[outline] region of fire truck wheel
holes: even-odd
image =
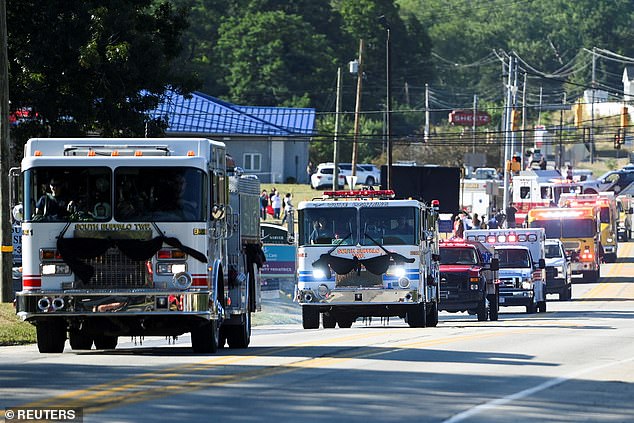
[[[88,334],[84,331],[78,329],[74,329],[69,331],[69,342],[71,349],[76,350],[91,350],[93,343],[93,338]]]
[[[341,328],[350,328],[356,319],[348,316],[344,316],[337,319],[337,323],[340,329]]]
[[[247,348],[250,342],[251,330],[251,313],[247,312],[242,316],[242,320],[241,324],[235,326],[231,326],[227,327],[227,341],[230,348]]]
[[[191,330],[191,337],[192,347],[195,353],[215,353],[217,350],[219,342],[219,331],[217,325],[217,320],[210,320],[200,326],[196,327]]]
[[[304,329],[319,329],[319,312],[317,308],[308,306],[302,306],[302,321]]]
[[[487,308],[486,299],[484,295],[478,306],[477,311],[477,320],[480,321],[486,321],[488,316],[488,312]]]
[[[422,303],[409,306],[407,313],[407,322],[410,327],[415,328],[422,328],[426,326],[426,305],[423,301]]]
[[[497,321],[499,317],[499,309],[498,298],[499,298],[497,294],[490,294],[492,295],[488,295],[488,301],[489,305],[488,309],[489,315],[489,320],[492,321]]]
[[[536,304],[532,302],[530,304],[526,306],[526,313],[531,314],[535,313],[537,308]]]
[[[324,312],[322,315],[322,325],[324,329],[328,329],[335,328],[337,323],[337,320],[333,312]]]
[[[64,320],[60,319],[51,319],[38,322],[36,326],[37,342],[39,353],[62,353],[64,349],[64,345],[66,340],[66,329]]]
[[[113,336],[99,335],[94,337],[95,348],[100,350],[111,349],[115,349],[117,345],[118,341],[118,336]]]
[[[426,320],[426,326],[429,327],[436,327],[438,323],[438,303],[434,302],[428,307],[427,311]]]
[[[540,313],[545,313],[547,308],[546,301],[546,300],[542,301],[539,301],[537,305],[537,311]]]

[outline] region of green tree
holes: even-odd
[[[247,12],[244,16],[228,18],[220,27],[220,36],[217,46],[224,82],[228,89],[229,100],[237,103],[276,106],[306,106],[312,103],[318,94],[313,89],[324,85],[324,81],[332,79],[329,70],[334,68],[332,50],[323,35],[315,33],[314,29],[299,16],[287,14],[281,11]]]
[[[31,0],[7,3],[7,17],[9,38],[10,94],[12,109],[30,108],[39,117],[21,134],[39,133],[52,136],[82,135],[92,133],[108,136],[143,136],[147,122],[145,111],[154,108],[167,87],[187,92],[195,86],[195,80],[182,71],[176,60],[180,52],[180,37],[187,24],[185,11],[176,9],[168,2],[155,2],[150,0],[84,1],[73,0],[43,3]],[[13,138],[20,137],[20,128],[13,131]]]

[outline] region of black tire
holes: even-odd
[[[319,312],[316,307],[306,306],[302,306],[302,323],[304,329],[319,329]]]
[[[419,304],[414,304],[409,307],[407,313],[406,319],[409,326],[413,328],[422,328],[426,326],[426,304],[423,302]]]
[[[375,184],[375,180],[373,176],[368,176],[365,182],[365,185],[372,186]]]
[[[37,322],[36,327],[37,342],[39,353],[61,353],[63,352],[66,339],[66,326],[64,320],[57,318]]]
[[[93,340],[92,336],[83,331],[77,329],[69,330],[69,343],[72,350],[90,350],[93,344]]]
[[[488,316],[488,313],[485,296],[483,296],[477,309],[477,320],[480,321],[486,321]]]
[[[497,294],[490,294],[489,296],[488,294],[489,310],[489,320],[492,321],[498,321],[499,317],[499,295]]]
[[[541,313],[545,313],[547,309],[547,305],[546,300],[542,300],[544,301],[539,301],[537,304],[537,312]]]
[[[572,288],[571,284],[569,284],[562,289],[559,294],[559,300],[562,301],[570,301],[572,297]]]
[[[322,315],[322,325],[324,329],[330,329],[335,328],[337,324],[337,320],[333,313],[331,312],[324,312]]]
[[[426,327],[436,327],[438,323],[439,317],[438,303],[437,302],[433,302],[427,309],[426,320],[425,325],[426,323]]]
[[[339,328],[351,328],[352,325],[356,319],[348,316],[338,317],[337,322]]]
[[[242,315],[242,321],[239,325],[231,326],[227,326],[227,341],[229,348],[235,349],[236,348],[247,348],[250,343],[251,329],[251,313],[247,312]]]
[[[217,320],[210,320],[197,327],[193,328],[191,331],[191,340],[193,351],[196,353],[204,354],[211,353],[216,353],[219,345],[219,336],[220,336],[217,324]]]
[[[526,313],[531,314],[532,314],[536,313],[537,307],[535,303],[531,302],[530,304],[526,306]]]
[[[94,337],[94,343],[96,349],[101,350],[115,349],[118,343],[118,337],[116,336],[99,335]]]

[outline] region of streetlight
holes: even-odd
[[[390,27],[384,15],[380,15],[379,21],[386,31],[386,136],[387,158],[387,189],[391,189],[392,185],[392,156],[391,133],[391,81],[390,44]]]

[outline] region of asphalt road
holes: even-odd
[[[243,350],[222,350],[214,355],[192,355],[188,336],[181,337],[173,344],[162,338],[146,338],[142,345],[123,338],[116,350],[74,352],[67,348],[63,354],[38,354],[36,346],[0,347],[0,407],[83,407],[85,422],[152,422],[156,421],[253,422],[527,422],[634,422],[634,243],[621,244],[619,263],[603,265],[600,283],[574,285],[572,302],[548,301],[548,313],[527,315],[523,308],[503,307],[498,322],[477,322],[474,315],[442,313],[437,328],[411,329],[400,320],[356,322],[351,329],[302,330],[299,323],[263,325],[254,328],[251,347]]]

